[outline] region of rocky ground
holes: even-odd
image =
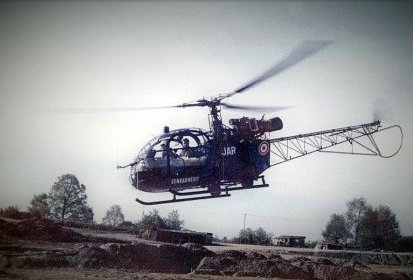
[[[299,250],[265,246],[212,246],[204,247],[190,243],[179,245],[143,241],[131,235],[121,234],[97,234],[64,228],[50,221],[33,219],[19,221],[7,219],[0,219],[0,279],[136,279],[258,279],[262,278],[291,279],[413,279],[413,254],[378,253],[368,252]]]

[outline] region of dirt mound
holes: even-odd
[[[188,244],[182,246],[167,244],[159,245],[139,243],[130,244],[118,243],[109,243],[99,246],[95,245],[71,246],[64,246],[59,249],[48,250],[42,250],[36,247],[32,247],[5,245],[0,252],[0,269],[17,268],[49,268],[53,267],[66,268],[108,269],[106,268],[133,270],[141,270],[160,273],[173,273],[177,274],[188,273],[194,270],[196,274],[236,276],[241,277],[261,277],[285,279],[358,279],[364,280],[379,279],[390,279],[394,280],[413,279],[411,274],[398,272],[392,273],[384,273],[378,272],[357,261],[338,260],[332,261],[326,258],[309,258],[302,256],[284,258],[277,254],[273,254],[266,257],[258,253],[234,251],[227,251],[217,255],[198,245]]]
[[[413,259],[412,256],[405,255],[401,254],[385,253],[375,253],[371,254],[359,254],[355,255],[350,259],[352,260],[367,264],[373,264],[394,265],[406,265],[410,262],[411,263]]]
[[[60,226],[54,222],[50,220],[44,219],[34,219],[24,219],[19,222],[15,223],[7,222],[1,219],[0,228],[0,232],[1,234],[9,237],[30,240],[48,241],[55,242],[80,242],[85,241],[85,237],[69,229],[64,228]]]
[[[347,260],[349,261],[353,260],[365,264],[390,265],[396,265],[394,266],[403,265],[409,265],[413,264],[413,255],[411,254],[396,253],[386,252],[364,252],[344,251],[344,250],[340,252],[336,251],[322,250],[317,250],[313,252],[307,252],[307,254],[313,256],[321,258],[321,257],[326,258]]]
[[[413,279],[413,275],[406,272],[392,272],[393,270],[373,269],[370,263],[376,262],[378,257],[371,258],[374,254],[346,254],[347,258],[329,258],[325,255],[306,257],[305,255],[279,254],[266,252],[265,255],[252,251],[247,253],[235,250],[226,251],[216,254],[197,244],[187,243],[181,246],[169,244],[123,243],[109,243],[99,246],[103,242],[89,243],[80,244],[36,242],[30,240],[74,242],[78,240],[85,240],[82,236],[70,230],[63,228],[48,220],[26,220],[13,222],[0,220],[0,233],[29,240],[28,241],[0,244],[0,269],[17,268],[69,268],[141,270],[160,273],[173,273],[177,274],[188,273],[194,270],[196,274],[236,276],[243,277],[275,277],[281,279],[372,279]],[[395,258],[389,254],[382,254],[383,261],[406,266],[411,255],[401,254]]]
[[[188,244],[184,246],[172,245],[173,244],[152,245],[140,243],[128,244],[120,244],[113,243],[109,244],[101,245],[100,249],[106,252],[111,262],[107,263],[106,266],[111,267],[131,269],[144,269],[156,272],[179,273],[188,273],[195,269],[202,258],[209,256],[213,256],[216,254],[201,246],[201,247]]]
[[[247,258],[246,254],[243,252],[238,251],[234,250],[229,250],[220,253],[220,256],[225,257],[233,258],[238,259],[243,259]]]
[[[202,258],[209,256],[209,257],[216,256],[216,254],[215,253],[196,243],[186,243],[182,245],[181,246],[189,250],[193,253],[195,258],[199,261],[203,259]]]
[[[107,267],[111,262],[110,254],[103,249],[96,246],[84,246],[79,252],[79,253],[69,259],[72,265],[83,268],[98,268]]]
[[[326,265],[336,266],[336,263],[333,261],[329,259],[323,258],[317,258],[319,259],[315,259],[314,262],[315,264]]]
[[[263,255],[259,253],[255,252],[247,252],[245,255],[247,258],[261,260],[266,259],[268,258]]]
[[[267,258],[270,259],[279,259],[284,260],[284,258],[279,254],[272,253],[268,255]]]
[[[296,256],[292,258],[289,261],[292,263],[309,262],[311,261],[311,259],[303,256]]]
[[[289,260],[285,259],[278,255],[271,255],[266,258],[259,254],[253,253],[249,253],[245,254],[241,252],[232,251],[212,257],[205,257],[194,272],[198,274],[256,277],[265,277],[269,278],[276,277],[282,279],[370,279],[411,279],[408,274],[400,273],[381,273],[369,271],[366,266],[356,261],[341,263],[336,263],[326,258],[312,259],[300,256],[292,258]]]
[[[21,254],[9,254],[1,256],[0,268],[38,268],[61,267],[70,267],[71,265],[69,261],[63,256],[54,252],[26,252]]]
[[[3,270],[0,270],[0,280],[1,278],[6,279],[10,279],[17,278],[17,276],[13,274],[11,274]]]
[[[300,268],[292,265],[287,261],[280,258],[272,259],[262,258],[261,255],[257,258],[244,256],[246,258],[236,258],[223,255],[215,257],[207,257],[202,260],[195,272],[199,274],[210,274],[221,275],[238,276],[261,277],[295,278],[298,279],[310,279],[312,275],[304,271]],[[236,255],[233,252],[232,255]]]
[[[195,269],[202,258],[208,255],[215,255],[211,251],[199,249],[195,252],[182,246],[166,244],[158,245],[152,245],[141,243],[132,244],[110,243],[101,246],[93,245],[85,245],[80,248],[67,249],[48,251],[34,251],[30,248],[15,248],[19,250],[14,252],[11,250],[0,252],[0,268],[26,268],[65,267],[88,268],[98,269],[103,268],[130,269],[145,270],[153,272],[176,273],[188,273]]]

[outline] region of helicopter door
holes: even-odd
[[[242,172],[240,159],[241,153],[241,147],[239,143],[235,142],[225,142],[221,147],[222,169],[223,180],[232,180],[240,177],[240,172]]]

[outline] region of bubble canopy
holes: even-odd
[[[207,132],[201,129],[197,128],[187,128],[181,129],[173,130],[167,133],[156,136],[149,141],[141,150],[136,158],[136,161],[144,160],[150,158],[162,158],[162,154],[166,149],[170,149],[176,152],[182,151],[183,147],[183,139],[187,139],[189,142],[189,147],[202,147],[208,146],[209,141],[210,137]]]
[[[146,144],[138,154],[135,161],[137,163],[131,168],[130,180],[132,185],[140,190],[153,192],[164,191],[170,188],[169,186],[174,178],[178,178],[182,177],[186,180],[193,180],[187,184],[198,184],[199,177],[212,171],[205,166],[211,165],[211,137],[209,133],[198,128],[186,128],[182,129],[173,130],[155,137]]]

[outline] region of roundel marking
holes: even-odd
[[[269,146],[269,142],[265,141],[264,141],[260,143],[258,147],[259,154],[263,156],[267,154],[268,154],[270,148]]]

